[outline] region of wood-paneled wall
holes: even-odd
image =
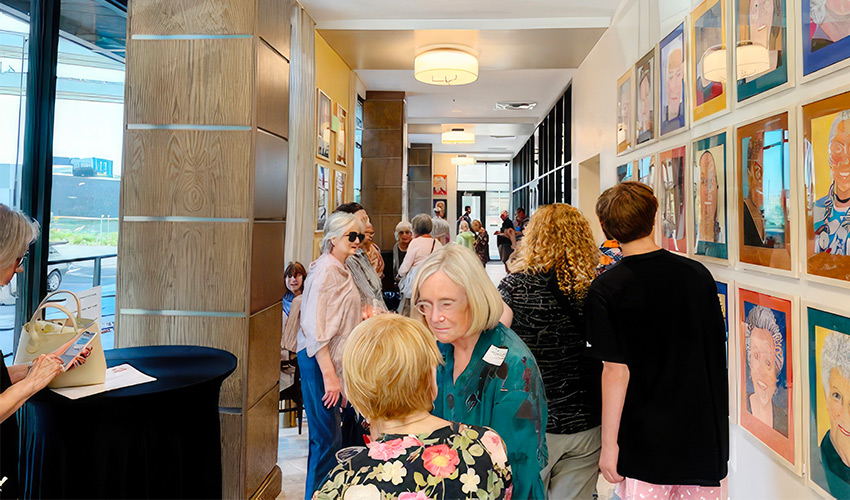
[[[116,343],[118,347],[171,344],[210,346],[231,351],[238,359],[237,369],[222,385],[220,408],[224,498],[274,497],[280,492],[280,472],[277,468],[279,345],[281,329],[289,142],[290,0],[134,0],[129,4],[126,91],[125,166],[121,197]]]

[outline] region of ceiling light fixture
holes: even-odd
[[[458,155],[450,160],[453,165],[471,165],[476,163],[476,159],[474,157],[466,155]]]
[[[475,82],[478,78],[479,62],[477,57],[468,51],[458,48],[443,47],[428,49],[416,56],[414,62],[414,75],[417,80],[426,84],[439,85],[463,85]]]
[[[531,110],[538,104],[535,102],[496,102],[495,107],[496,110]]]
[[[441,140],[442,144],[475,144],[475,135],[473,130],[467,130],[463,128],[452,128],[449,130],[441,133]]]

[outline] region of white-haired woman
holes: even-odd
[[[760,421],[787,437],[789,430],[787,409],[775,400],[788,389],[778,382],[785,362],[785,343],[784,334],[780,328],[771,309],[758,305],[750,309],[746,317],[746,331],[745,344],[749,370],[753,391],[747,398],[747,411]]]
[[[0,487],[0,498],[18,498],[18,425],[14,413],[33,395],[45,387],[62,369],[62,363],[59,357],[54,354],[43,355],[37,358],[31,366],[21,365],[5,366],[4,353],[0,350],[0,444],[0,481],[5,480]],[[0,286],[8,285],[15,273],[22,272],[29,245],[38,238],[39,225],[22,213],[0,203]]]
[[[413,238],[411,223],[405,220],[400,221],[395,228],[395,237],[397,242],[393,247],[393,275],[397,280],[399,279],[398,272],[407,253],[409,245]]]
[[[361,304],[359,292],[345,264],[346,259],[355,254],[364,238],[364,226],[362,220],[347,212],[333,212],[326,222],[321,246],[323,254],[311,264],[304,287],[301,309],[301,325],[297,338],[297,356],[301,374],[303,399],[309,422],[309,451],[305,498],[310,499],[320,480],[336,465],[335,453],[344,447],[340,412],[341,396],[342,353],[348,335],[361,320]]]
[[[499,322],[504,306],[500,294],[487,275],[475,254],[458,245],[449,245],[431,255],[420,267],[413,288],[413,316],[421,320],[435,336],[446,363],[437,368],[438,397],[435,402],[434,415],[449,421],[492,428],[505,440],[513,475],[513,498],[545,498],[541,471],[548,461],[545,435],[548,410],[543,382],[534,356],[517,334]]]
[[[821,377],[829,420],[829,427],[820,444],[820,452],[828,487],[829,493],[837,498],[850,498],[850,483],[847,479],[850,475],[850,437],[847,433],[850,428],[850,336],[840,332],[833,332],[826,336],[821,353]]]

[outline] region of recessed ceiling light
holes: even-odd
[[[538,104],[535,102],[496,102],[495,107],[496,110],[531,110]]]

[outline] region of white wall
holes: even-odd
[[[699,2],[687,0],[625,0],[615,16],[611,26],[581,65],[573,78],[573,166],[598,154],[600,158],[600,189],[604,190],[615,183],[617,166],[641,157],[690,143],[691,139],[791,107],[790,121],[796,121],[799,106],[836,90],[850,88],[850,68],[791,88],[741,107],[733,107],[733,111],[700,123],[687,132],[664,139],[620,157],[616,156],[616,80],[665,35],[682,21]],[[731,429],[730,496],[735,499],[796,499],[821,498],[807,486],[805,475],[799,477],[773,457],[765,446],[740,427],[733,424]],[[783,293],[829,306],[847,309],[850,304],[850,294],[848,290],[809,281],[804,278],[789,278],[714,264],[706,264],[718,279]],[[794,340],[800,361],[808,354],[800,307],[796,310],[798,322]],[[801,447],[800,460],[805,464],[807,456],[808,429],[798,424]],[[807,387],[808,374],[803,372],[803,364],[796,364],[796,387]],[[736,253],[737,243],[734,239],[734,217],[729,217],[730,254]],[[789,27],[796,28],[799,24],[799,13],[789,12]],[[800,168],[798,154],[792,158],[794,169]],[[797,220],[803,222],[796,205],[792,209]],[[731,136],[727,136],[727,148],[735,148]],[[735,377],[737,366],[733,363],[729,376]],[[733,176],[733,164],[728,164],[728,176]],[[796,420],[801,423],[804,415],[799,412]],[[730,289],[730,306],[735,299]],[[799,409],[803,408],[804,401],[798,399]],[[574,175],[578,177],[580,169],[573,168]],[[803,249],[797,236],[798,250]],[[574,192],[573,199],[578,199],[578,193]],[[733,192],[726,194],[731,199]]]

